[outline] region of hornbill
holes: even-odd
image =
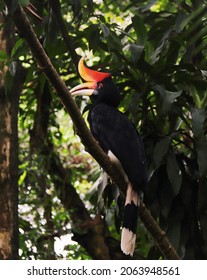
[[[143,144],[141,139],[135,127],[134,126],[124,113],[120,112],[117,108],[120,102],[120,92],[112,80],[110,73],[105,73],[93,70],[84,65],[84,58],[81,58],[79,62],[78,69],[80,76],[87,82],[77,86],[70,90],[71,94],[75,96],[80,95],[91,96],[92,104],[89,111],[88,118],[91,132],[102,148],[108,155],[112,161],[116,162],[123,173],[127,186],[126,196],[124,209],[123,222],[121,241],[121,249],[125,254],[133,256],[135,247],[137,222],[140,203],[140,191],[144,189],[147,183],[146,163]]]

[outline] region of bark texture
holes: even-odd
[[[6,61],[1,63],[0,72],[0,259],[18,259],[18,135],[17,130],[18,104],[19,96],[22,86],[23,80],[22,69],[18,64],[13,62],[10,66],[11,70],[9,71]],[[5,53],[5,56],[9,57],[14,43],[14,26],[9,18],[0,14],[0,24],[1,28],[0,33],[0,50]]]

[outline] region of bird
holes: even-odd
[[[133,256],[135,249],[137,225],[140,205],[140,199],[141,193],[145,190],[147,183],[147,173],[145,152],[143,142],[135,126],[128,118],[125,114],[118,110],[118,107],[120,103],[120,92],[119,90],[113,81],[110,73],[93,70],[85,65],[85,59],[83,56],[78,63],[78,71],[81,77],[85,82],[78,85],[71,89],[70,92],[73,96],[90,96],[91,100],[91,104],[88,115],[88,121],[92,134],[104,151],[114,163],[116,163],[123,175],[127,186],[124,206],[121,239],[121,249],[124,254]]]

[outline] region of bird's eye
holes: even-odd
[[[103,84],[101,83],[99,83],[98,86],[99,89],[103,88]]]

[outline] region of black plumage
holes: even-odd
[[[113,82],[110,74],[106,73],[98,72],[85,67],[83,57],[79,63],[79,72],[83,79],[88,82],[77,86],[70,91],[74,95],[86,95],[91,96],[92,104],[89,110],[88,120],[90,125],[91,132],[99,143],[103,150],[116,162],[123,173],[124,173],[127,184],[127,188],[124,211],[123,224],[121,242],[121,248],[124,253],[132,256],[134,252],[136,239],[136,232],[140,200],[139,194],[142,189],[143,191],[147,183],[147,178],[146,163],[143,143],[135,127],[125,114],[119,111],[117,108],[120,102],[120,92]]]
[[[146,163],[143,144],[138,132],[135,127],[125,114],[121,112],[116,108],[119,104],[120,100],[120,93],[110,77],[103,80],[98,86],[96,90],[96,94],[92,96],[92,105],[90,109],[88,119],[92,133],[106,153],[110,150],[120,162],[124,171],[132,184],[134,190],[138,192],[144,189],[147,182]]]
[[[103,100],[100,102],[96,102],[94,106],[90,110],[88,119],[92,133],[106,153],[110,150],[116,157],[120,162],[122,166],[124,171],[132,184],[134,190],[138,192],[144,189],[147,181],[145,158],[143,146],[142,141],[139,135],[134,126],[125,115],[115,108],[103,102]]]

